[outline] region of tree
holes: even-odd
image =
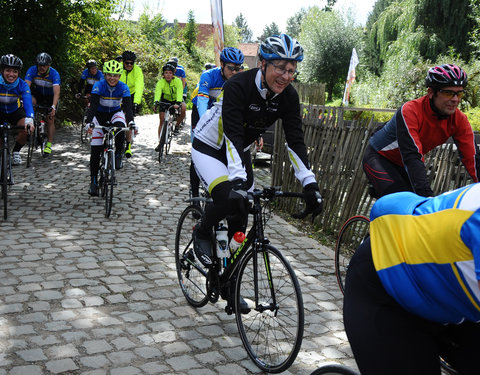
[[[268,37],[273,35],[277,35],[281,33],[280,32],[278,25],[274,22],[273,21],[270,25],[266,25],[263,30],[262,34],[258,40],[260,42],[264,40]]]
[[[305,56],[304,60],[300,66],[300,78],[302,81],[315,82],[322,82],[326,84],[326,90],[328,95],[327,100],[332,101],[334,87],[339,83],[342,87],[347,75],[352,49],[357,46],[360,36],[360,31],[354,27],[354,19],[344,20],[337,11],[324,12],[317,7],[312,7],[309,10],[302,24],[302,30],[299,39],[305,50]]]
[[[286,33],[291,36],[295,38],[298,38],[300,34],[301,30],[301,25],[304,18],[308,11],[303,8],[302,9],[287,19],[287,24]]]
[[[194,12],[191,9],[188,14],[188,22],[185,27],[184,32],[185,43],[185,47],[188,53],[192,54],[196,44],[198,32],[198,28],[195,22]]]
[[[252,37],[253,33],[251,29],[248,26],[247,22],[242,13],[241,13],[235,18],[233,27],[234,26],[238,28],[240,32],[241,42],[244,43],[248,43],[252,42]]]

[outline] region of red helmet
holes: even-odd
[[[429,69],[426,78],[426,87],[438,88],[450,86],[459,86],[466,87],[468,81],[466,72],[462,69],[456,65],[452,64],[445,64],[440,66],[436,66]]]

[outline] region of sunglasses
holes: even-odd
[[[440,89],[438,90],[443,97],[451,99],[457,96],[459,100],[460,99],[464,96],[465,92],[463,90],[459,91],[449,90]]]
[[[135,63],[130,61],[125,61],[124,64],[127,65],[132,65]]]
[[[230,71],[234,71],[238,72],[244,69],[244,67],[243,66],[235,67],[237,66],[227,65],[226,66]]]

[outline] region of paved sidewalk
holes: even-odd
[[[239,339],[234,316],[225,315],[222,302],[196,310],[188,305],[178,285],[174,260],[174,241],[177,219],[186,205],[189,182],[189,130],[185,128],[172,145],[172,154],[159,166],[155,154],[157,116],[141,116],[136,119],[141,131],[133,148],[134,156],[117,175],[118,185],[115,191],[111,218],[104,219],[103,199],[88,197],[89,169],[89,146],[80,144],[79,135],[71,129],[58,129],[51,159],[41,159],[38,151],[34,153],[33,168],[27,169],[24,164],[14,169],[16,184],[10,189],[8,219],[0,223],[0,375],[73,374],[92,375],[177,374],[261,374],[248,357]],[[273,216],[267,229],[271,242],[286,254],[300,280],[305,306],[305,331],[303,344],[297,359],[285,374],[308,375],[322,362],[336,362],[355,366],[343,327],[341,310],[342,298],[334,277],[333,251],[302,234],[279,217]],[[262,182],[269,175],[263,171]],[[26,147],[21,154],[26,159]]]

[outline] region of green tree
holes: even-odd
[[[191,9],[188,13],[188,21],[185,27],[184,31],[185,47],[187,51],[189,54],[193,54],[197,40],[198,31],[198,27],[195,22],[194,12]]]
[[[333,97],[333,92],[336,85],[343,87],[348,71],[351,54],[354,47],[358,48],[358,44],[361,37],[360,32],[354,25],[354,20],[350,19],[344,20],[338,12],[334,11],[325,12],[316,7],[309,8],[309,10],[302,24],[302,30],[299,39],[305,50],[305,57],[303,62],[299,65],[300,73],[300,80],[308,82],[321,82],[326,84],[327,100],[331,101]]]
[[[273,35],[277,35],[281,33],[279,28],[277,24],[274,22],[273,22],[270,24],[265,26],[263,30],[262,34],[258,40],[260,42],[264,40],[268,37]]]
[[[242,44],[243,43],[248,43],[252,42],[252,37],[253,33],[251,29],[249,28],[246,20],[242,13],[241,13],[235,18],[233,26],[237,27],[239,30],[240,35]]]
[[[288,18],[287,20],[286,33],[291,36],[295,38],[298,38],[300,34],[301,30],[301,25],[304,18],[307,13],[306,9],[302,8],[300,11],[296,12],[293,16]]]

